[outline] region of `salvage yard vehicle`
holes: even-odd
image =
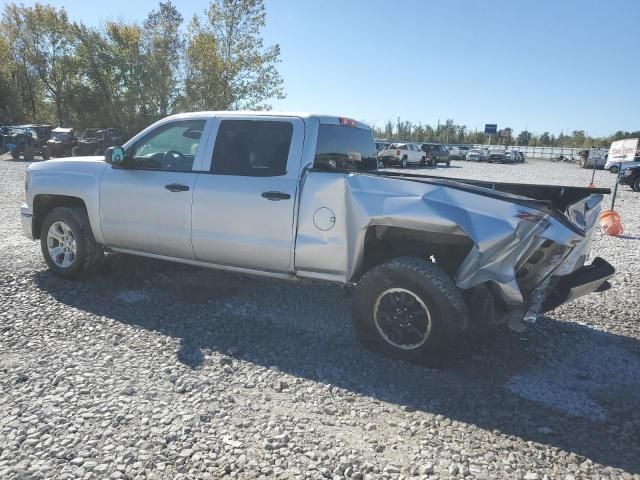
[[[386,148],[379,152],[377,156],[383,167],[396,165],[402,168],[406,168],[409,164],[424,166],[426,163],[426,156],[417,145],[410,143],[392,143]]]
[[[375,146],[370,127],[348,118],[276,112],[208,112],[173,115],[151,125],[120,147],[109,148],[104,157],[58,159],[30,165],[25,179],[26,203],[20,210],[25,236],[38,241],[49,269],[63,278],[80,277],[97,269],[107,250],[225,270],[291,280],[328,281],[352,288],[352,316],[356,334],[365,346],[408,361],[436,364],[463,350],[469,332],[494,323],[505,323],[518,330],[541,314],[579,296],[606,289],[614,269],[601,257],[585,266],[605,189],[485,182],[397,172],[378,172]]]
[[[465,160],[466,156],[470,149],[466,146],[460,145],[454,145],[449,152],[449,156],[451,160]]]
[[[640,192],[640,163],[632,162],[628,162],[636,165],[629,165],[624,168],[620,174],[619,184],[623,184],[628,185],[636,192]]]
[[[427,161],[429,165],[434,166],[439,163],[445,163],[449,168],[450,164],[450,157],[449,152],[443,145],[434,143],[424,143],[420,145],[420,149],[426,154]]]
[[[18,159],[22,157],[27,161],[32,161],[35,156],[41,156],[45,161],[50,158],[49,150],[46,144],[46,138],[39,136],[39,131],[43,136],[46,132],[46,126],[41,126],[28,125],[22,126],[10,127],[7,133],[3,137],[3,149],[10,152],[13,159]]]
[[[74,129],[58,127],[53,129],[51,132],[51,136],[47,142],[47,146],[51,157],[57,157],[70,156],[72,149],[76,144],[77,140]]]
[[[486,160],[486,157],[482,149],[471,149],[467,154],[465,158],[466,161],[477,162],[482,162]]]
[[[81,156],[104,155],[105,150],[111,146],[120,145],[125,141],[125,136],[118,130],[114,128],[89,128],[84,130],[81,136],[77,141],[77,145],[72,148],[72,156]]]
[[[390,143],[390,142],[385,141],[376,139],[375,141],[376,151],[379,152],[389,147]]]
[[[504,152],[505,158],[505,163],[521,163],[525,161],[524,156],[521,151],[517,150],[507,150]]]
[[[592,149],[582,150],[577,153],[580,159],[579,164],[582,168],[594,168],[594,164],[596,169],[603,169],[607,161],[608,152],[608,148],[590,148]]]
[[[489,163],[505,163],[507,159],[505,153],[505,149],[489,149],[485,160]]]

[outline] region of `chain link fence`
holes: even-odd
[[[488,146],[485,144],[475,144],[472,148],[480,148],[513,149],[521,151],[525,156],[527,158],[553,159],[562,156],[571,158],[572,157],[576,160],[578,160],[578,152],[585,149],[581,148],[563,147],[531,146],[520,146],[514,145],[506,147],[501,145],[495,146]]]

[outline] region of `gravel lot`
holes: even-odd
[[[624,238],[598,237],[593,252],[614,264],[618,271],[611,290],[560,307],[520,336],[503,328],[491,332],[464,361],[440,371],[396,362],[360,348],[351,332],[348,295],[337,286],[306,285],[237,276],[122,255],[111,255],[102,274],[82,283],[60,280],[46,270],[37,244],[22,238],[18,209],[22,201],[25,164],[3,156],[0,167],[0,478],[259,478],[450,478],[587,479],[606,478],[640,479],[640,334],[638,300],[640,293],[640,195],[622,187],[617,205],[626,230]],[[429,172],[450,176],[536,183],[587,185],[591,174],[574,165],[532,161],[519,165],[495,165],[458,162]],[[597,186],[613,186],[614,176],[602,171],[596,173]]]

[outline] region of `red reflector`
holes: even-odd
[[[400,152],[399,148],[396,152],[396,155],[399,156],[400,156]]]
[[[357,124],[355,120],[347,118],[340,117],[339,120],[340,125],[355,127]]]

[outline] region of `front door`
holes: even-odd
[[[193,165],[199,165],[204,147],[200,142],[206,122],[203,118],[173,121],[160,125],[127,148],[125,168],[106,168],[101,180],[100,191],[101,229],[107,246],[180,258],[193,259],[194,254],[191,242],[191,207],[197,175]]]
[[[262,117],[258,120],[234,116],[218,118],[213,128],[216,138],[208,174],[199,175],[195,186],[192,213],[192,241],[196,259],[221,265],[234,266],[281,273],[289,271],[292,267],[294,208],[296,197],[305,125],[301,119],[290,117]]]

